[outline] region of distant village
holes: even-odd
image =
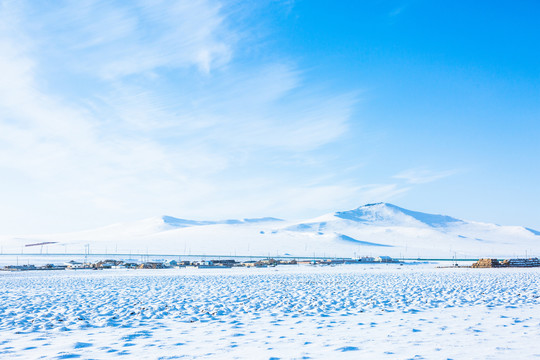
[[[234,267],[257,268],[273,267],[281,265],[317,265],[322,266],[327,265],[354,264],[399,264],[403,266],[404,262],[387,256],[379,256],[377,257],[364,257],[353,259],[279,259],[269,258],[254,260],[237,261],[233,259],[225,259],[203,260],[198,261],[180,260],[127,261],[110,259],[93,262],[82,262],[71,260],[62,264],[48,264],[41,266],[36,266],[31,264],[19,265],[10,265],[0,268],[0,271],[34,271],[75,270],[134,269],[162,269],[185,268],[196,268],[200,269],[215,268],[221,269]],[[540,260],[537,258],[522,258],[501,260],[489,258],[482,258],[475,262],[470,266],[458,266],[457,262],[451,266],[440,266],[440,268],[456,267],[463,268],[501,268],[524,267],[540,267]]]
[[[252,267],[257,268],[272,267],[280,265],[326,265],[349,264],[384,263],[399,263],[399,261],[388,256],[379,256],[377,257],[363,257],[355,259],[282,259],[278,260],[270,258],[255,260],[237,261],[233,259],[221,259],[196,261],[180,260],[159,260],[141,262],[135,261],[127,261],[108,259],[95,262],[80,262],[73,260],[64,263],[60,265],[56,264],[49,264],[41,266],[37,266],[29,264],[25,265],[8,265],[0,269],[4,271],[56,270],[76,270],[85,269],[92,270],[115,269],[159,269],[182,268],[215,268]]]

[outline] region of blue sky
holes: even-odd
[[[244,1],[124,2],[87,0],[54,2],[0,1],[0,152],[0,212],[2,233],[71,231],[164,214],[201,219],[270,216],[300,219],[383,200],[414,210],[446,214],[467,219],[540,228],[539,158],[540,154],[540,5],[533,1],[518,2],[348,1]]]

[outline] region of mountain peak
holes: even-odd
[[[379,202],[375,203],[371,203],[363,205],[357,208],[372,207],[391,206],[396,206],[394,205],[389,203],[383,202]]]
[[[336,212],[334,216],[344,219],[359,222],[373,222],[396,223],[401,223],[412,218],[425,224],[431,227],[443,227],[455,223],[462,223],[463,221],[446,215],[430,214],[408,210],[392,204],[383,202],[364,205],[352,210],[340,212]]]

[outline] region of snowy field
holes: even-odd
[[[465,359],[540,358],[540,269],[436,269],[434,265],[346,265],[333,267],[285,266],[270,268],[77,271],[0,273],[0,359],[75,358],[90,359],[143,358],[155,359],[200,358],[248,358],[252,359],[289,358]]]

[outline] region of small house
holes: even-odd
[[[74,261],[75,260],[71,260],[69,261],[64,263],[67,269],[81,269],[85,267],[84,264],[85,263]]]

